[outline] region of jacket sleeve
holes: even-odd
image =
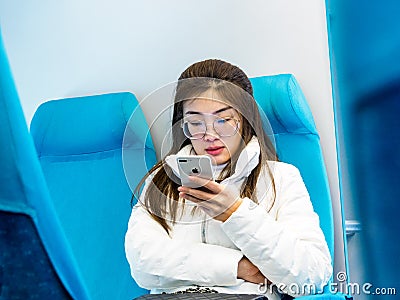
[[[131,273],[138,285],[146,289],[167,288],[171,288],[190,285],[206,285],[210,286],[214,285],[223,286],[235,285],[237,282],[237,269],[239,260],[244,256],[239,250],[230,249],[215,245],[204,244],[200,242],[196,243],[189,243],[188,241],[172,239],[166,232],[161,225],[157,223],[141,205],[136,205],[133,209],[128,225],[128,228],[125,239],[125,246],[126,256],[131,268]]]
[[[320,228],[318,215],[314,211],[306,188],[299,172],[296,167],[286,164],[282,164],[278,176],[274,176],[276,183],[276,214],[273,218],[263,206],[256,204],[246,197],[239,208],[221,225],[225,232],[248,259],[259,268],[263,275],[280,288],[284,292],[293,296],[297,296],[321,291],[328,281],[332,273],[331,257],[322,231]]]

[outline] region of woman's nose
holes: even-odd
[[[203,138],[206,141],[213,141],[219,138],[219,136],[215,131],[213,125],[214,124],[206,124],[206,130],[205,134]]]

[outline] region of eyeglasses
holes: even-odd
[[[235,135],[238,131],[240,121],[237,119],[229,117],[225,118],[216,118],[212,123],[214,131],[221,137],[227,137]],[[188,138],[192,140],[202,139],[206,135],[207,129],[207,123],[203,120],[194,119],[183,122],[181,126],[183,130],[184,135]]]

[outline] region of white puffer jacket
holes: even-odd
[[[264,294],[270,299],[280,299],[276,286],[286,293],[296,296],[307,294],[309,290],[318,292],[322,290],[332,274],[331,257],[323,234],[320,228],[318,215],[314,212],[308,193],[298,170],[294,166],[280,162],[270,162],[270,167],[273,173],[276,190],[276,198],[272,208],[268,211],[272,203],[270,179],[266,170],[261,172],[257,185],[257,192],[258,205],[246,197],[235,212],[224,223],[214,220],[198,209],[193,214],[192,209],[195,205],[189,202],[179,210],[177,223],[173,225],[170,235],[151,217],[140,202],[132,209],[125,240],[126,256],[131,268],[131,273],[138,285],[155,293],[165,292],[170,293],[196,286],[209,287],[223,293]],[[238,187],[258,163],[259,144],[257,139],[253,138],[240,155],[234,174],[221,184],[234,182]],[[247,282],[237,278],[238,262],[244,255],[274,284],[267,287]],[[172,157],[166,161],[176,171],[175,159]],[[190,145],[181,150],[178,154],[187,155],[190,151]]]

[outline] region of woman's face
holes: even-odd
[[[198,139],[192,139],[191,142],[197,155],[206,155],[210,157],[214,165],[226,164],[232,156],[239,150],[242,141],[241,132],[241,118],[237,111],[226,104],[217,100],[211,100],[212,96],[211,91],[207,91],[198,98],[184,102],[183,107],[183,122],[190,122],[193,132],[199,128],[204,128],[204,123],[207,130],[205,135]],[[221,136],[214,129],[223,133],[228,121],[233,126],[238,125],[238,131],[227,128],[229,135],[233,133],[231,136]]]

